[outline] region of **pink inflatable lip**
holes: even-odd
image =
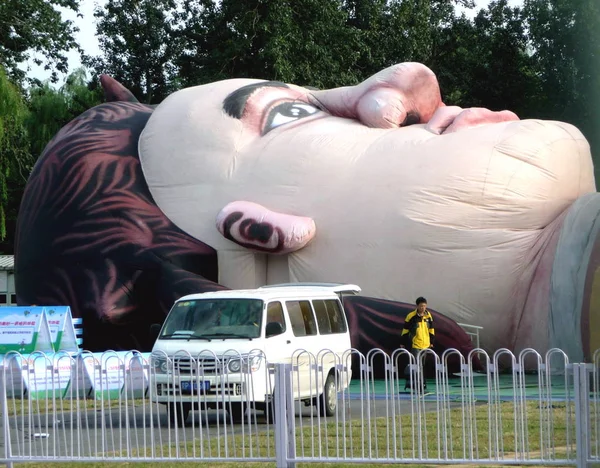
[[[483,125],[503,122],[520,120],[518,116],[514,113],[506,110],[500,111],[494,111],[484,108],[470,108],[464,109],[457,106],[445,106],[439,108],[427,124],[426,129],[438,135],[452,133],[465,129]]]
[[[316,233],[316,226],[314,220],[310,218],[279,213],[270,210],[258,204],[245,201],[235,201],[225,206],[217,215],[216,226],[219,232],[226,238],[247,249],[262,252],[277,254],[285,254],[297,251],[306,246],[314,237]]]

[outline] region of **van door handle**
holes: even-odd
[[[287,340],[286,343],[289,344],[291,343],[291,340]]]

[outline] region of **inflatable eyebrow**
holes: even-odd
[[[365,296],[345,299],[354,345],[364,352],[376,346],[389,351],[398,347],[402,322],[417,297],[424,294],[435,311],[438,351],[452,346],[466,353],[472,348],[468,337],[456,322],[482,326],[481,343],[490,353],[503,346],[517,352],[530,346],[541,352],[559,346],[573,359],[589,358],[600,345],[598,212],[600,208],[588,142],[577,129],[567,123],[520,119],[512,112],[444,106],[435,74],[422,64],[404,63],[384,70],[356,86],[319,91],[272,81],[234,79],[180,90],[155,107],[137,103],[131,93],[109,77],[101,77],[107,102],[84,113],[62,129],[47,146],[30,176],[20,209],[15,250],[17,298],[20,304],[69,304],[75,315],[84,318],[84,342],[86,349],[150,349],[149,325],[163,320],[174,300],[187,293],[287,282],[349,282],[361,285]]]

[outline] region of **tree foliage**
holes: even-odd
[[[36,159],[43,151],[46,145],[61,128],[83,112],[102,102],[102,92],[97,86],[93,86],[89,83],[85,69],[81,68],[76,70],[67,77],[63,85],[59,88],[52,87],[48,82],[32,87],[29,92],[29,113],[26,122],[29,136],[30,152]]]
[[[9,202],[10,181],[17,179],[23,183],[31,167],[31,163],[25,121],[27,117],[27,108],[19,88],[10,81],[4,69],[0,65],[0,239],[4,239],[7,235],[6,218],[7,206]]]
[[[260,77],[319,87],[333,86],[356,82],[360,77],[360,72],[355,67],[362,45],[359,31],[346,25],[346,16],[337,0],[250,0],[243,2],[236,0],[225,0],[218,2],[207,0],[185,0],[177,16],[178,24],[177,35],[182,52],[176,59],[177,69],[183,86],[236,77]]]
[[[100,102],[97,75],[105,72],[123,83],[143,102],[156,104],[178,88],[229,78],[244,77],[277,80],[322,88],[355,84],[392,64],[408,61],[422,61],[437,74],[446,104],[515,110],[520,117],[562,120],[578,126],[590,141],[595,159],[600,156],[600,58],[600,2],[596,0],[523,0],[522,7],[510,6],[507,0],[492,0],[471,18],[458,11],[473,6],[473,0],[107,0],[96,7],[95,16],[101,55],[84,58],[84,64],[93,71],[90,79],[82,69],[71,75],[60,88],[45,82],[26,90],[9,83],[24,84],[18,64],[33,57],[55,73],[67,71],[66,52],[75,46],[73,24],[60,18],[59,8],[77,11],[79,0],[4,0],[0,5],[0,64],[7,72],[0,76],[0,222],[12,220],[29,168],[58,129],[81,112]]]
[[[538,66],[538,71],[541,81],[540,100],[535,112],[539,117],[565,121],[573,124],[580,128],[591,144],[596,157],[600,157],[600,51],[600,3],[596,0],[524,0],[525,20],[529,30],[528,38],[532,46],[532,56]],[[600,165],[596,163],[596,172]]]
[[[19,68],[19,64],[26,62],[31,58],[36,65],[44,65],[44,70],[52,70],[51,78],[52,82],[58,81],[58,73],[68,73],[68,63],[66,54],[69,50],[79,48],[73,36],[78,30],[71,21],[62,19],[61,13],[56,7],[67,9],[77,12],[79,7],[79,0],[1,0],[0,5],[0,64],[14,81],[20,82],[25,76],[26,72]]]
[[[84,62],[98,73],[107,73],[128,87],[141,102],[150,103],[158,103],[177,87],[173,83],[175,72],[173,60],[179,54],[178,43],[175,39],[173,29],[176,4],[175,0],[108,0],[103,7],[97,6],[94,15],[97,21],[98,38],[102,56],[98,57],[85,57]]]
[[[437,72],[447,103],[468,107],[487,107],[494,110],[511,109],[522,117],[534,117],[530,106],[538,100],[540,82],[535,62],[528,50],[528,45],[521,9],[509,7],[507,0],[499,0],[491,3],[487,9],[481,9],[472,21],[465,16],[455,17],[449,25],[437,29],[435,51],[428,65]]]
[[[52,137],[67,123],[86,110],[100,103],[102,98],[100,89],[91,87],[83,69],[76,70],[66,78],[65,83],[58,90],[47,83],[36,85],[29,89],[27,96],[23,95],[22,90],[12,83],[0,66],[0,241],[7,237],[7,242],[0,243],[0,250],[4,252],[12,252],[12,237],[16,223],[16,218],[24,186],[36,160]]]

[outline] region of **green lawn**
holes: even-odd
[[[102,400],[86,399],[73,399],[73,400],[57,398],[53,401],[50,397],[49,399],[43,399],[34,400],[26,399],[7,399],[7,405],[8,415],[10,416],[56,412],[57,413],[68,413],[72,411],[76,411],[115,408],[131,405],[141,406],[144,400],[130,400],[106,399]],[[149,400],[145,400],[145,404],[150,406]],[[0,414],[2,413],[0,408]]]
[[[335,463],[299,463],[298,466],[313,467],[382,467],[390,464],[355,464],[343,462],[344,458],[362,458],[413,459],[420,458],[485,459],[490,457],[490,453],[503,453],[505,458],[515,460],[515,452],[525,453],[530,458],[561,459],[568,455],[571,460],[575,458],[574,424],[575,418],[572,405],[557,403],[547,406],[532,401],[520,406],[508,401],[492,405],[481,404],[436,412],[421,412],[419,418],[403,415],[392,418],[377,417],[368,425],[359,420],[348,420],[345,424],[332,422],[308,427],[306,418],[302,420],[305,426],[296,431],[296,456],[308,458],[331,457],[340,461]],[[224,432],[218,437],[207,437],[199,428],[197,438],[177,443],[157,445],[152,449],[131,450],[132,455],[149,458],[148,462],[141,463],[125,462],[106,462],[72,463],[68,467],[110,467],[115,466],[150,467],[158,464],[149,457],[166,458],[202,458],[210,460],[202,463],[164,461],[160,467],[203,467],[218,466],[228,468],[238,468],[242,462],[245,466],[274,467],[274,462],[252,463],[246,459],[275,457],[273,430],[251,431],[243,435],[225,437]],[[50,462],[25,464],[32,468],[51,466]],[[122,452],[107,453],[108,459],[127,456]],[[245,461],[225,462],[218,461],[229,456],[233,456]],[[448,437],[438,439],[438,427],[447,431]],[[494,427],[502,427],[501,431],[495,433]]]

